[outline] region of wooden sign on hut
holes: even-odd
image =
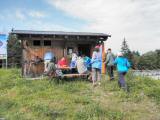
[[[91,55],[96,44],[102,44],[104,47],[104,41],[106,41],[110,35],[101,33],[97,33],[79,32],[71,32],[51,31],[41,31],[21,30],[14,30],[10,33],[12,34],[16,34],[19,40],[21,40],[22,50],[22,63],[23,61],[22,68],[22,75],[25,77],[29,76],[32,77],[39,76],[40,74],[41,76],[44,71],[44,64],[42,61],[41,63],[36,65],[36,64],[32,66],[32,64],[31,64],[34,59],[39,58],[43,61],[44,55],[47,52],[53,52],[53,53],[58,61],[60,59],[64,56],[68,56],[74,51],[78,52],[79,53],[84,54],[91,57]]]

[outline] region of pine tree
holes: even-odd
[[[122,43],[121,51],[123,54],[124,55],[128,54],[128,53],[130,50],[127,43],[126,39],[124,38],[123,42]]]
[[[133,56],[133,55],[130,49],[129,48],[129,47],[125,38],[124,39],[122,43],[121,51],[124,57],[128,58],[128,59],[134,69]]]
[[[21,44],[17,38],[16,35],[9,34],[7,43],[7,47],[8,59],[8,65],[13,66],[11,67],[16,66],[18,65],[19,67],[21,64],[21,59],[22,53],[21,48]]]

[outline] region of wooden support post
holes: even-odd
[[[106,66],[104,62],[103,62],[106,56],[105,55],[107,54],[105,54],[104,41],[102,44],[102,74],[105,74],[106,72]]]

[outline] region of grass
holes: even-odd
[[[93,88],[91,83],[87,81],[83,80],[79,80],[65,81],[62,83],[50,82],[46,79],[42,80],[38,80],[32,81],[21,78],[19,69],[11,69],[7,70],[1,69],[0,72],[0,118],[4,118],[7,120],[160,120],[160,81],[156,80],[153,80],[149,78],[135,77],[130,73],[128,73],[127,78],[127,83],[129,88],[129,92],[125,92],[119,88],[117,84],[117,80],[113,81],[108,81],[104,75],[101,86]]]

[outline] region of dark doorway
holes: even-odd
[[[2,60],[0,60],[0,68],[2,68]]]
[[[85,55],[90,57],[91,56],[90,53],[91,45],[87,44],[79,44],[78,47],[78,53],[82,55],[84,54]]]

